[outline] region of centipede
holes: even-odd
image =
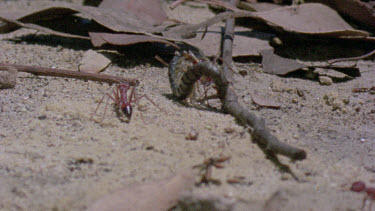
[[[168,74],[171,87],[174,97],[180,100],[184,100],[192,96],[194,92],[197,81],[203,77],[219,77],[219,71],[220,67],[215,64],[207,59],[200,59],[191,52],[183,52],[181,53],[177,52],[171,61],[169,67],[169,74]]]

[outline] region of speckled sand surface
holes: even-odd
[[[353,87],[370,87],[375,85],[375,62],[371,60],[358,62],[362,75],[353,80],[322,87],[318,82],[299,78],[283,78],[263,73],[257,64],[235,64],[235,85],[242,104],[266,120],[268,126],[280,140],[305,149],[308,155],[307,160],[291,164],[288,159],[281,157],[282,162],[288,164],[301,182],[284,173],[268,160],[258,146],[251,142],[249,135],[231,116],[215,111],[183,105],[172,99],[167,76],[167,68],[162,67],[151,58],[127,54],[126,57],[113,56],[114,62],[104,73],[139,79],[142,83],[137,90],[140,94],[146,94],[166,112],[161,111],[146,100],[142,100],[144,124],[137,108],[129,124],[120,121],[112,108],[108,109],[105,119],[101,123],[90,118],[102,96],[112,89],[107,84],[52,77],[37,77],[24,73],[19,74],[18,83],[15,88],[0,90],[0,210],[83,210],[101,196],[130,184],[157,180],[177,173],[180,169],[201,163],[206,158],[222,154],[232,156],[223,169],[214,169],[213,176],[223,182],[219,187],[215,185],[196,187],[194,193],[210,192],[222,196],[239,199],[237,210],[260,210],[275,193],[279,191],[268,205],[273,210],[358,210],[362,202],[362,195],[349,192],[352,181],[359,180],[375,185],[375,96],[368,93],[351,93]],[[91,48],[91,44],[85,41],[46,36],[39,33],[30,39],[35,30],[21,29],[9,34],[0,34],[0,62],[70,69],[76,69],[85,52]],[[36,9],[55,1],[36,1],[30,6],[27,1],[0,1],[0,12]],[[257,108],[252,102],[250,93],[255,90],[266,97],[282,104],[281,109]],[[245,176],[245,184],[231,185],[224,181],[235,176]],[[199,134],[197,141],[186,140],[184,136],[193,131]],[[248,72],[244,77],[238,74],[239,69]],[[304,93],[305,100],[297,94],[297,89]],[[18,39],[17,43],[8,39]],[[327,97],[333,99],[329,104]],[[340,108],[334,110],[335,104]]]

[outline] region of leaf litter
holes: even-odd
[[[183,25],[173,28],[170,23],[166,24],[167,18],[155,1],[146,1],[158,12],[154,13],[141,9],[147,8],[139,1],[103,1],[101,5],[97,8],[72,5],[68,7],[52,7],[17,18],[12,17],[0,16],[0,20],[6,23],[0,26],[0,31],[5,34],[22,27],[29,28],[55,35],[73,38],[90,39],[95,47],[100,47],[106,44],[125,46],[145,42],[158,42],[177,47],[173,41],[180,42],[201,48],[206,56],[215,56],[220,49],[217,44],[222,32],[221,27],[216,25],[208,28],[204,40],[200,37],[204,32],[197,29],[203,29],[229,17],[236,16],[247,16],[264,22],[277,31],[282,31],[290,33],[305,34],[322,37],[329,37],[339,39],[351,39],[373,41],[368,32],[355,29],[345,22],[336,12],[321,4],[303,4],[299,6],[283,7],[266,11],[250,13],[246,12],[230,13],[226,16],[209,24]],[[106,196],[94,204],[89,210],[143,210],[151,209],[158,210],[166,210],[176,205],[179,193],[192,187],[192,183],[189,172],[179,174],[175,177],[158,182],[125,188],[113,194]],[[280,57],[274,54],[268,42],[271,36],[270,34],[260,34],[245,28],[238,27],[234,52],[234,56],[262,55],[263,59],[262,63],[264,72],[280,75],[285,75],[299,69],[310,67],[294,60]],[[89,37],[75,35],[56,31],[37,25],[38,21],[57,18],[66,15],[72,15],[78,13],[88,16],[111,32],[88,32]],[[343,73],[338,73],[332,69],[325,70],[316,69],[314,73],[325,76],[350,79],[351,77]],[[276,103],[262,99],[255,91],[252,95],[254,102],[261,106],[278,108],[281,106]],[[185,34],[192,31],[197,37],[185,40],[181,34]],[[133,10],[128,12],[117,8],[130,8]],[[130,4],[135,7],[121,6]],[[147,17],[139,14],[150,14]],[[94,72],[100,72],[99,67]],[[115,10],[112,5],[117,5]]]

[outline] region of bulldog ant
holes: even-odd
[[[372,203],[375,199],[375,187],[366,187],[365,183],[361,181],[357,181],[352,184],[351,191],[358,192],[366,192],[366,195],[363,200],[362,207],[361,209],[364,210],[366,200],[369,198],[370,199],[369,210],[371,211]]]
[[[99,102],[97,106],[93,115],[95,115],[96,114],[99,107],[103,101],[105,97],[108,97],[104,112],[103,117],[101,121],[104,119],[106,112],[109,98],[110,99],[116,104],[114,105],[118,108],[117,112],[124,114],[127,118],[127,122],[130,122],[132,114],[132,103],[136,103],[139,108],[139,101],[141,98],[145,98],[162,111],[162,109],[155,103],[145,94],[141,96],[137,96],[135,88],[138,84],[131,86],[129,83],[125,82],[121,82],[114,87],[111,94],[110,93],[106,93]],[[141,113],[142,120],[144,123],[142,112]],[[128,91],[131,90],[129,97],[128,95]]]

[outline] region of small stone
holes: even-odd
[[[45,115],[40,115],[42,116],[38,116],[39,121],[40,120],[44,120],[47,119],[47,116]]]
[[[241,70],[240,69],[239,74],[244,77],[245,76],[248,74],[246,70]]]
[[[283,180],[283,181],[292,179],[291,175],[288,173],[282,173],[281,178],[279,179]]]
[[[198,139],[198,135],[200,134],[194,131],[191,132],[189,132],[185,137],[186,140],[193,140],[194,141]]]
[[[321,85],[329,85],[327,86],[332,85],[333,81],[332,78],[325,76],[319,76],[319,81]]]
[[[17,78],[18,72],[16,68],[10,66],[6,66],[4,67],[0,67],[1,68],[0,73],[0,89],[14,88],[17,82]],[[1,71],[4,70],[5,68],[5,71]]]
[[[225,129],[224,127],[224,132],[228,134],[231,134],[235,132],[236,130],[234,128],[230,127],[226,127]]]
[[[341,100],[337,99],[335,99],[332,103],[331,105],[333,110],[342,110],[343,107],[344,109],[344,104]]]

